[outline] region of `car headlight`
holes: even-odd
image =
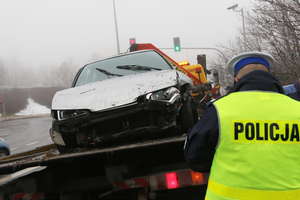
[[[173,87],[171,87],[163,90],[159,90],[159,91],[147,94],[146,97],[147,100],[158,101],[170,103],[174,103],[176,100],[180,98],[180,92],[177,88]]]
[[[86,110],[60,110],[56,111],[53,111],[57,113],[54,113],[54,118],[58,119],[59,120],[63,120],[67,119],[74,118],[82,116],[88,115],[89,112]]]

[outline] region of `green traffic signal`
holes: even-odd
[[[175,46],[174,50],[175,52],[179,52],[181,50],[180,46]]]
[[[174,37],[173,39],[174,51],[177,52],[181,51],[180,38],[178,37]]]

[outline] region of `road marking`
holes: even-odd
[[[12,151],[14,151],[19,148],[16,147],[14,148],[9,149]]]
[[[25,145],[29,146],[39,143],[38,141],[36,141],[32,142]]]

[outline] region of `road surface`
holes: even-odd
[[[5,121],[0,121],[0,137],[4,138],[9,145],[10,146],[11,154],[13,154],[31,150],[37,147],[52,143],[51,139],[49,135],[49,129],[51,126],[51,117],[42,117],[40,118],[33,118],[21,119]]]

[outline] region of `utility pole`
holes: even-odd
[[[118,29],[117,16],[116,11],[115,0],[113,0],[113,4],[114,16],[115,30],[116,37],[117,49],[117,53],[119,56],[120,52],[120,48],[119,39]]]
[[[6,116],[6,107],[4,97],[4,93],[3,91],[1,96],[0,94],[0,102],[2,109],[1,117],[5,118]]]
[[[240,10],[242,18],[242,24],[243,34],[244,46],[245,50],[246,50],[245,46],[246,48],[246,38],[245,23],[244,10],[242,7]]]
[[[4,102],[2,102],[2,117],[5,118],[6,116],[6,107]]]

